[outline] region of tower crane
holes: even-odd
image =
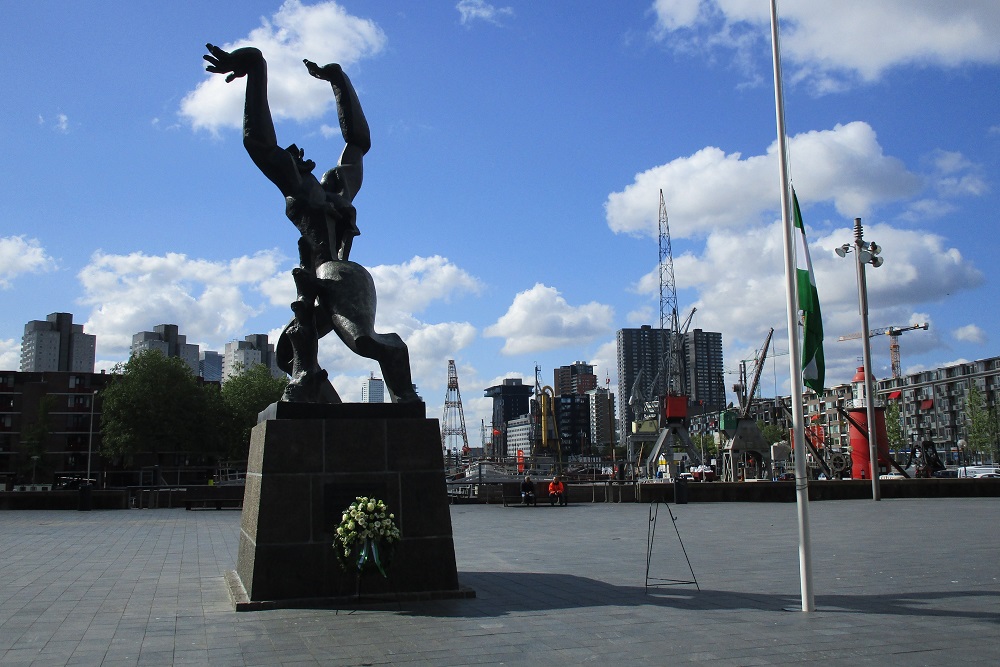
[[[901,377],[901,364],[898,337],[904,332],[918,329],[927,330],[929,326],[927,322],[901,327],[892,326],[869,330],[869,338],[881,335],[888,335],[890,339],[890,354],[892,373],[892,378],[897,379]],[[853,340],[861,338],[863,334],[859,331],[851,334],[840,336],[837,341]]]

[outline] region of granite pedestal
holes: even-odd
[[[473,592],[459,587],[438,420],[425,418],[424,404],[362,404],[318,405],[277,403],[261,413],[262,420],[252,431],[236,573],[230,573],[230,589],[238,610],[273,606],[314,605],[361,598],[472,597]],[[388,578],[368,575],[359,580],[355,571],[344,571],[333,552],[333,535],[342,513],[359,495],[382,499],[394,515],[402,537],[395,547]]]

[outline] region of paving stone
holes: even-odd
[[[809,507],[815,612],[788,611],[801,605],[795,505],[759,503],[692,503],[687,505],[577,504],[559,512],[516,511],[495,505],[458,505],[451,508],[460,583],[476,590],[475,599],[380,604],[349,609],[288,609],[236,614],[228,599],[224,573],[235,566],[240,520],[237,512],[187,512],[175,509],[78,512],[0,512],[0,665],[323,665],[392,664],[517,665],[598,663],[750,665],[821,663],[825,665],[911,665],[996,664],[1000,659],[1000,504],[993,498],[813,502]],[[646,564],[651,578],[672,581],[670,585],[646,587]],[[655,514],[652,552],[647,553],[651,517]]]

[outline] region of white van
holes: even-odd
[[[957,468],[957,477],[962,478],[1000,477],[1000,467],[993,465],[982,465],[978,466],[966,466]]]

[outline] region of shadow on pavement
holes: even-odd
[[[757,593],[703,589],[699,591],[692,585],[675,585],[645,588],[641,586],[617,585],[598,580],[568,574],[464,571],[460,573],[461,583],[476,590],[476,598],[404,604],[401,613],[416,616],[465,617],[487,617],[592,607],[650,605],[693,611],[768,611],[799,610],[801,603],[800,595]],[[1000,624],[1000,591],[956,590],[863,595],[852,594],[816,596],[816,613],[872,614],[902,616],[975,619]],[[961,608],[961,600],[980,599],[970,608]],[[995,613],[981,609],[999,609]]]

